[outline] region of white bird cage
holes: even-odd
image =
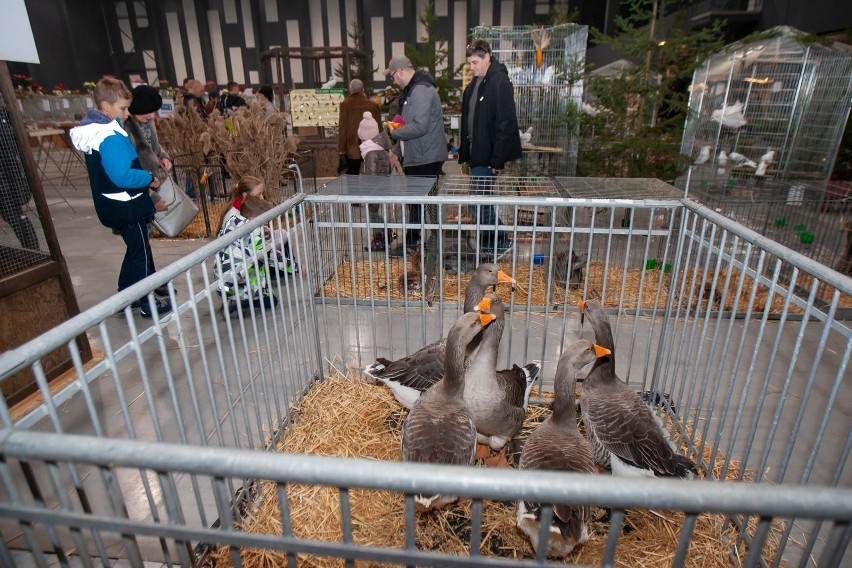
[[[583,88],[580,71],[584,68],[588,28],[574,23],[548,27],[517,26],[507,27],[478,26],[473,29],[472,38],[488,40],[493,56],[507,67],[510,79],[513,83],[519,128],[522,132],[530,134],[529,140],[524,142],[524,157],[514,175],[574,176],[576,169],[578,147],[577,132],[569,128],[566,114],[571,104],[579,107]]]
[[[852,47],[837,43],[824,44],[793,28],[779,27],[765,32],[764,38],[746,43],[733,43],[708,59],[694,74],[690,98],[690,112],[685,126],[681,153],[693,159],[693,166],[685,184],[690,196],[698,199],[773,239],[825,264],[830,264],[842,245],[835,220],[825,217],[840,214],[849,207],[850,195],[837,195],[827,187],[849,112],[852,95]]]

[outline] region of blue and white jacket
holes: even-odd
[[[70,136],[75,148],[84,153],[95,207],[99,219],[104,226],[118,229],[144,220],[154,215],[154,207],[148,195],[148,187],[153,180],[152,174],[140,168],[138,155],[119,120],[111,120],[101,112],[89,109],[80,126],[71,129]]]

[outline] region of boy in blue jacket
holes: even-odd
[[[129,116],[131,93],[120,79],[105,77],[98,82],[94,90],[94,99],[97,110],[90,109],[80,125],[69,132],[74,146],[84,154],[96,212],[102,224],[119,232],[127,247],[118,280],[118,291],[122,291],[148,276],[151,251],[147,236],[146,220],[154,215],[155,207],[148,195],[150,190],[159,187],[159,181],[152,173],[142,169],[135,149],[122,125],[123,121]],[[156,300],[152,303],[143,298],[132,305],[140,308],[141,316],[150,318],[155,311],[159,314],[168,313],[173,308],[167,300]],[[164,209],[166,205],[161,201],[159,206]]]

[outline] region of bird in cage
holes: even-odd
[[[586,378],[596,364],[599,358],[610,354],[610,350],[583,339],[566,348],[559,359],[554,379],[555,397],[552,414],[535,430],[530,434],[523,448],[519,465],[520,469],[553,470],[593,474],[597,473],[592,447],[579,430],[577,424],[575,395],[576,383]],[[587,505],[555,504],[549,530],[547,557],[563,557],[589,538],[588,525],[591,515],[591,507]],[[518,501],[516,519],[517,526],[528,536],[536,553],[538,553],[542,511],[541,504],[528,501]]]
[[[526,147],[531,145],[531,141],[532,133],[534,128],[535,127],[531,126],[524,131],[519,130],[519,134],[521,141],[522,147]]]
[[[463,396],[466,381],[465,368],[474,348],[472,344],[483,334],[486,327],[496,319],[494,315],[471,312],[461,316],[452,327],[447,338],[447,351],[442,373],[442,379],[419,397],[403,423],[401,445],[402,461],[456,465],[473,465],[476,448],[477,435],[472,416]],[[415,495],[415,508],[420,511],[430,511],[457,501],[456,495]]]
[[[743,114],[743,103],[738,101],[732,105],[723,107],[712,112],[711,119],[727,127],[737,129],[748,123]]]
[[[733,151],[728,154],[728,158],[735,164],[735,167],[746,167],[757,168],[758,164],[744,155],[737,152]]]
[[[494,315],[496,319],[483,334],[480,345],[465,371],[466,383],[464,397],[470,409],[477,431],[477,458],[483,458],[487,466],[510,467],[505,455],[506,444],[521,430],[528,406],[530,391],[541,370],[541,363],[529,363],[521,367],[515,364],[511,369],[496,371],[497,356],[505,325],[505,308],[499,296],[488,292],[474,309],[479,312]],[[489,448],[499,452],[498,456],[490,457]]]
[[[535,60],[536,68],[540,69],[543,64],[543,51],[548,48],[551,42],[551,37],[549,32],[543,28],[537,28],[531,31],[531,37],[535,50]]]
[[[612,352],[584,379],[580,402],[583,421],[586,428],[586,435],[594,451],[595,462],[600,466],[611,469],[614,475],[638,477],[669,477],[692,478],[698,475],[694,463],[688,458],[677,453],[673,442],[664,428],[656,409],[652,410],[639,394],[618,377],[615,370],[615,345],[608,317],[601,304],[596,299],[578,303],[584,318],[588,320],[595,333],[596,343]],[[653,399],[664,401],[669,400],[664,395]]]
[[[446,347],[445,338],[422,347],[412,354],[394,361],[381,357],[365,368],[364,373],[372,379],[380,381],[389,387],[398,401],[407,408],[411,409],[422,392],[440,380],[443,370]],[[495,286],[499,283],[515,283],[514,279],[500,269],[498,265],[491,263],[484,263],[479,265],[465,288],[464,313],[472,312],[489,286]]]
[[[585,252],[577,253],[574,250],[570,251],[570,259],[568,250],[561,250],[554,254],[552,262],[554,283],[561,288],[577,289],[581,287],[583,282],[584,272],[587,262],[587,255]]]
[[[709,159],[710,155],[710,145],[705,145],[701,147],[698,156],[694,162],[694,164],[698,165],[706,163]]]
[[[773,150],[769,150],[760,157],[755,174],[755,175],[760,176],[765,176],[768,166],[774,162],[775,157],[775,153]]]

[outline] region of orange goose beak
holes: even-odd
[[[597,344],[594,344],[594,348],[596,356],[596,358],[599,358],[603,356],[609,355],[612,353],[611,350],[601,346]]]
[[[508,283],[515,284],[517,281],[502,270],[498,270],[498,283]]]
[[[479,311],[485,313],[489,312],[491,302],[489,298],[483,297],[481,301],[474,307],[474,311]]]

